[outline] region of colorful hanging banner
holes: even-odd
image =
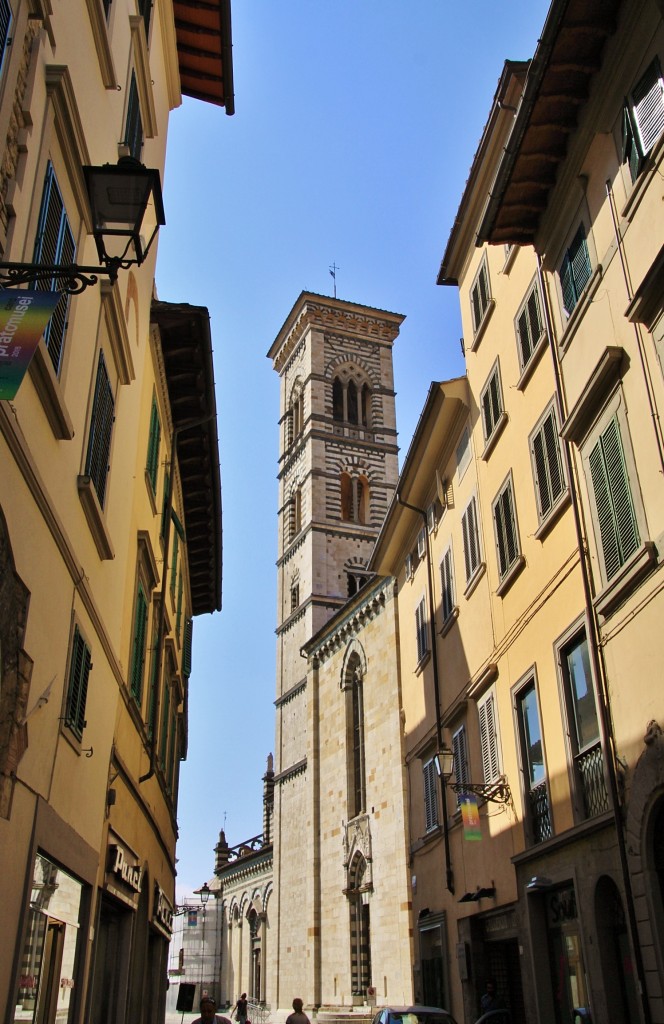
[[[6,400],[14,398],[24,377],[39,341],[60,298],[60,293],[56,291],[38,291],[5,289],[0,291],[0,399]]]
[[[469,793],[465,793],[460,796],[460,801],[464,833],[465,840],[476,841],[482,839],[478,802],[476,795]]]

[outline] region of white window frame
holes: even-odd
[[[529,445],[539,522],[542,524],[548,520],[568,494],[568,484],[555,399],[552,399],[529,436]],[[554,494],[554,484],[557,475],[559,482],[559,491]],[[545,498],[548,502],[545,508]]]
[[[423,559],[426,553],[427,533],[425,527],[422,527],[418,533],[417,542],[417,554],[419,559]]]
[[[406,579],[410,581],[414,578],[414,572],[413,557],[410,552],[406,557],[405,564],[405,571]]]

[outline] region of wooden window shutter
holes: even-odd
[[[425,810],[425,828],[428,833],[438,825],[437,786],[437,776],[434,761],[430,760],[423,765],[424,796]]]
[[[495,697],[492,692],[478,707],[480,733],[480,737],[484,782],[488,784],[495,782],[500,773],[495,720]]]
[[[90,650],[83,639],[77,626],[75,627],[72,648],[68,690],[65,715],[65,723],[80,741],[86,724],[85,715],[89,674],[92,667]]]
[[[114,399],[103,353],[100,351],[99,357],[88,444],[85,472],[94,484],[100,506],[104,507],[107,478],[109,466],[111,438],[114,419]]]
[[[617,419],[614,417],[603,431],[589,456],[589,463],[606,577],[609,581],[639,546],[640,541]]]
[[[148,603],[142,585],[139,584],[136,601],[132,657],[130,679],[131,692],[136,701],[140,704],[142,697],[143,676],[146,647],[146,632],[148,609]]]
[[[638,127],[643,155],[647,155],[661,135],[664,130],[664,97],[663,86],[659,62],[655,59],[635,88],[632,95],[634,114]]]

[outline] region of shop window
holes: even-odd
[[[54,265],[69,265],[75,262],[76,249],[73,235],[65,208],[61,192],[50,160],[47,168],[42,197],[33,257],[33,262],[37,264]],[[44,333],[44,340],[54,369],[57,375],[60,370],[66,330],[70,296],[66,293],[61,295]],[[38,290],[59,291],[57,278],[35,282],[35,286]]]

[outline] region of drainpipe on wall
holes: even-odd
[[[651,1024],[650,1006],[648,1001],[644,966],[638,931],[631,878],[629,870],[621,808],[616,764],[617,759],[610,707],[610,699],[603,653],[599,637],[599,628],[593,601],[593,585],[584,525],[570,443],[564,439],[563,446],[580,561],[586,616],[589,632],[589,649],[597,687],[603,743],[605,774],[609,784],[610,799],[618,845],[621,869],[626,900],[630,934],[635,963],[639,991],[645,1024]],[[564,422],[568,412],[565,392],[560,369],[548,291],[542,269],[542,257],[536,252],[538,280],[542,297],[547,339],[552,359],[559,412]]]
[[[427,512],[406,502],[397,490],[396,497],[400,504],[422,516],[424,525],[426,545],[427,573],[429,600],[429,618],[435,706],[437,753],[442,752],[443,746],[439,679],[434,608],[434,593],[428,527]],[[446,787],[446,782],[441,774],[442,811],[443,815],[443,832],[446,873],[446,887],[450,893],[454,895],[454,885],[450,851]]]

